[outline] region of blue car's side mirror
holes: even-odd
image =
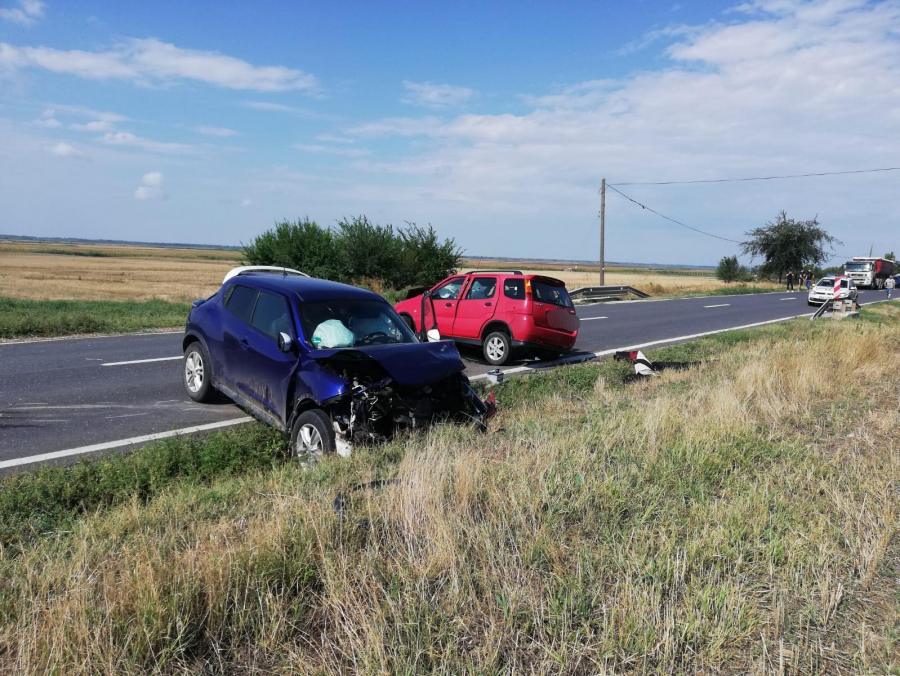
[[[280,332],[277,339],[278,345],[279,350],[284,353],[287,353],[291,351],[293,344],[293,340],[290,335],[284,332]]]

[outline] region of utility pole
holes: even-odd
[[[874,243],[870,248],[869,257],[871,258],[873,253],[874,245]]]
[[[606,180],[604,176],[601,182],[601,188],[600,193],[601,197],[600,208],[600,249],[599,253],[600,263],[599,286],[605,286],[605,253],[604,249],[605,245],[605,206]]]

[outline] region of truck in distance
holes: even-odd
[[[894,262],[885,258],[863,257],[855,257],[843,265],[844,274],[852,279],[857,287],[865,287],[875,289],[882,289],[886,280],[894,274]]]

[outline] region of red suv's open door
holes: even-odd
[[[496,309],[497,299],[497,278],[489,276],[474,276],[464,291],[464,296],[458,303],[455,321],[453,327],[453,335],[460,338],[468,338],[477,339],[481,337],[481,329],[493,315]]]

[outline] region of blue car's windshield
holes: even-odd
[[[413,343],[417,342],[415,335],[389,304],[379,300],[355,299],[334,299],[330,300],[300,303],[300,317],[306,342],[314,349],[346,348],[379,345]]]

